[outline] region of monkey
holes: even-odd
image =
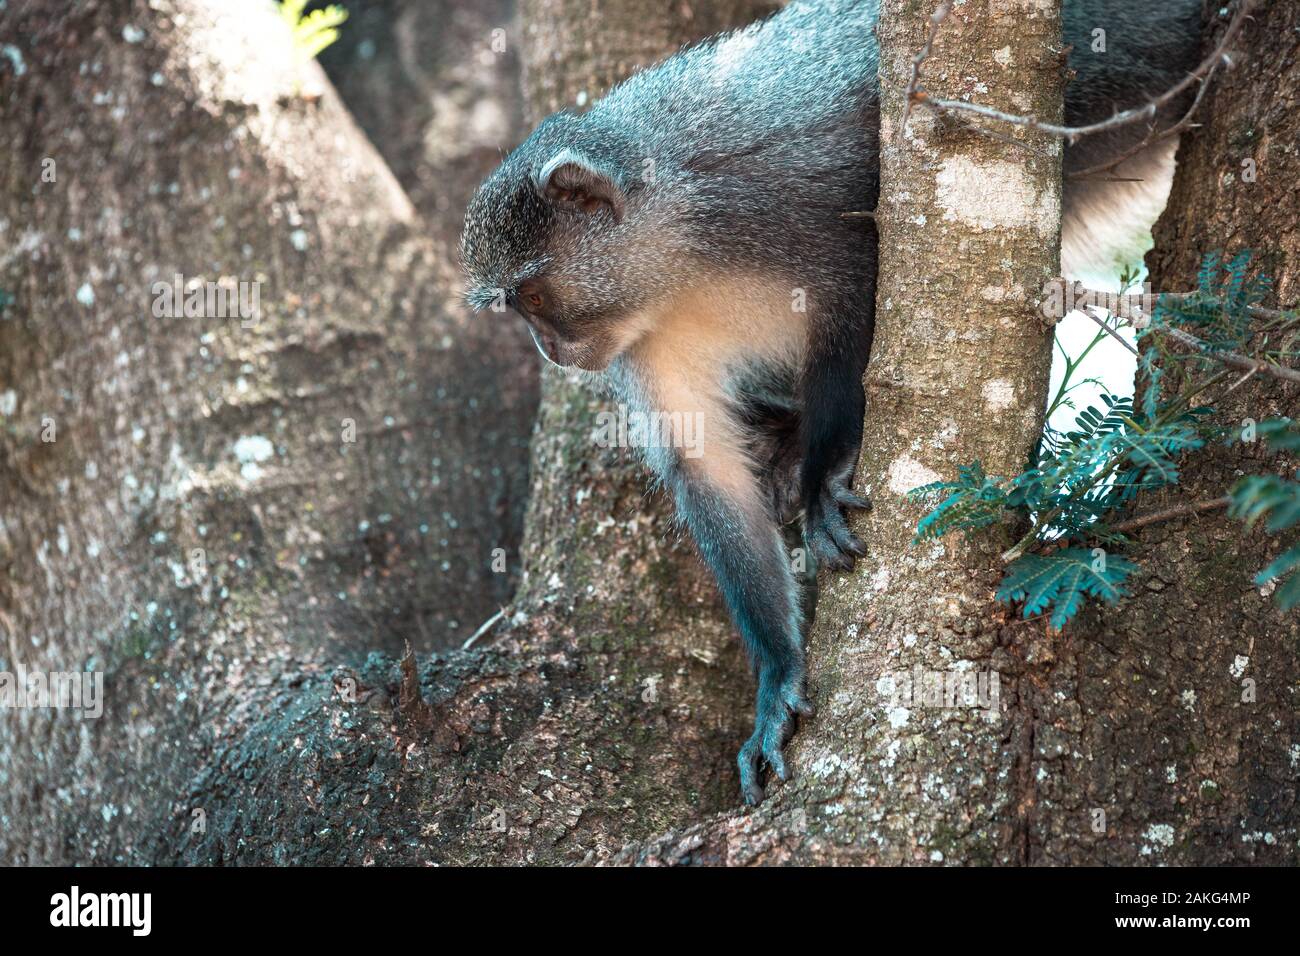
[[[460,247],[470,307],[517,311],[546,361],[591,373],[627,408],[672,422],[641,449],[656,481],[671,493],[677,513],[713,574],[751,661],[757,683],[754,729],[737,756],[743,801],[753,806],[764,798],[763,765],[782,781],[791,776],[782,751],[798,718],[813,714],[805,678],[800,581],[782,535],[782,524],[801,514],[804,546],[815,568],[850,569],[867,548],[846,518],[871,502],[852,487],[866,410],[863,380],[874,330],[877,234],[870,217],[841,217],[845,211],[874,209],[879,185],[878,0],[796,0],[769,18],[686,48],[620,83],[586,111],[562,110],[544,119],[480,186],[469,203]],[[1076,78],[1066,92],[1066,122],[1088,123],[1162,93],[1196,66],[1202,0],[1066,0],[1063,32]],[[1065,198],[1105,219],[1139,197],[1087,184]],[[1066,156],[1067,168],[1082,169],[1131,147],[1136,133],[1123,131]],[[1067,211],[1065,248],[1071,268],[1102,253],[1075,211]],[[682,416],[701,422],[699,454],[683,453]],[[1093,53],[1093,29],[1109,34],[1106,54]]]

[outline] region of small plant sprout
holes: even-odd
[[[308,0],[281,0],[279,7],[281,16],[292,32],[294,48],[297,54],[305,61],[313,59],[323,50],[335,42],[339,36],[338,28],[348,17],[348,11],[340,5],[334,4],[304,13]]]

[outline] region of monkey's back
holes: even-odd
[[[775,16],[686,49],[619,85],[584,117],[582,125],[603,139],[624,138],[633,169],[651,160],[648,189],[668,190],[686,199],[684,204],[701,235],[696,251],[724,267],[777,266],[805,284],[850,281],[862,267],[862,249],[853,240],[863,228],[840,218],[841,212],[875,204],[878,48],[874,32],[879,0],[820,0],[794,3]]]

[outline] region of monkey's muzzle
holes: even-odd
[[[536,327],[529,323],[528,328],[535,344],[541,354],[549,361],[558,366],[562,367],[567,364],[561,358],[558,339],[553,335],[539,331]]]

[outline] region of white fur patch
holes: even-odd
[[[1062,274],[1075,278],[1112,270],[1116,265],[1135,260],[1142,251],[1145,237],[1166,204],[1174,173],[1177,138],[1171,137],[1126,160],[1114,173],[1120,178],[1139,180],[1134,182],[1066,181],[1067,202],[1062,225]]]

